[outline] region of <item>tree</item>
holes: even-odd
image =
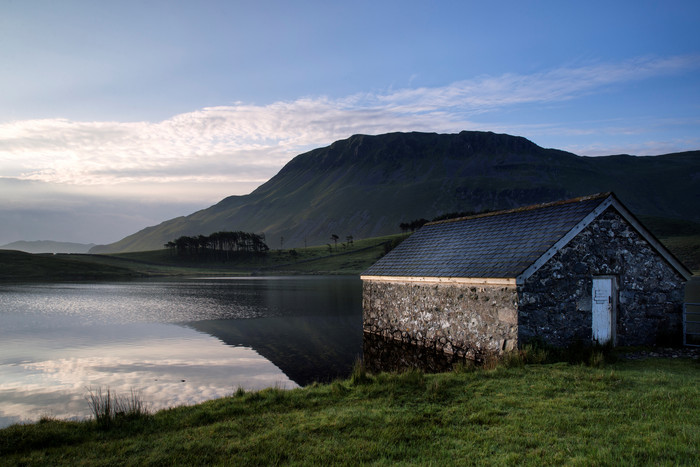
[[[419,219],[416,219],[408,223],[401,223],[399,226],[402,232],[402,233],[406,233],[409,229],[412,233],[413,232],[421,227],[429,221],[423,218]]]
[[[335,234],[333,234],[332,233],[331,238],[334,242],[335,248],[337,252],[337,243],[339,239],[339,236]]]
[[[173,250],[180,256],[188,255],[193,257],[202,258],[218,258],[224,261],[228,260],[232,254],[258,254],[267,252],[269,249],[265,243],[263,234],[257,234],[238,231],[234,232],[224,231],[220,231],[207,236],[201,235],[194,237],[183,236],[173,241],[166,243],[164,246]]]

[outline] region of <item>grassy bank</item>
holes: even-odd
[[[598,368],[564,363],[478,370],[464,369],[450,373],[427,375],[416,371],[368,376],[357,370],[349,380],[288,391],[273,389],[248,393],[238,391],[227,398],[118,421],[108,429],[100,429],[95,422],[64,422],[47,420],[34,425],[10,427],[0,431],[0,456],[4,465],[219,464],[323,464],[398,463],[447,465],[580,464],[593,465],[696,464],[700,435],[700,364],[696,361],[653,359],[641,361],[623,361]]]

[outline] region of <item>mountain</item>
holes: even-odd
[[[419,218],[431,218],[449,212],[503,209],[600,192],[612,191],[637,215],[700,222],[700,151],[645,157],[622,155],[599,157],[584,157],[554,149],[545,149],[522,137],[491,133],[466,131],[458,134],[394,133],[375,136],[357,135],[295,157],[275,176],[248,195],[229,197],[209,208],[150,227],[112,244],[93,248],[92,253],[136,251],[162,248],[163,244],[182,235],[207,235],[219,230],[239,230],[266,234],[267,244],[272,248],[286,248],[329,243],[331,235],[336,234],[343,240],[349,235],[358,238],[397,233],[399,224]]]
[[[63,254],[78,253],[86,253],[92,248],[96,246],[95,244],[85,244],[65,242],[47,241],[19,241],[0,246],[0,249],[9,250],[13,250],[36,254],[41,253],[59,253]]]

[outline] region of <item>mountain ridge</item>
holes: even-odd
[[[543,148],[523,137],[485,132],[465,131],[457,134],[418,133],[390,133],[382,135],[356,135],[296,156],[268,181],[247,195],[229,196],[208,208],[149,227],[110,245],[93,247],[90,253],[109,253],[162,248],[163,244],[182,235],[207,235],[220,230],[239,230],[263,233],[270,248],[291,248],[328,243],[332,234],[359,238],[397,233],[400,223],[423,217],[430,218],[449,212],[505,209],[612,190],[636,214],[700,222],[700,215],[694,207],[700,204],[700,151],[641,157],[625,155],[586,157],[560,150]]]

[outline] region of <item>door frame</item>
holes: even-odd
[[[609,312],[610,316],[610,340],[601,344],[603,345],[609,343],[615,346],[616,342],[617,316],[618,294],[618,280],[617,276],[611,275],[600,275],[598,276],[592,276],[591,297],[591,338],[596,343],[594,322],[595,318],[594,312],[595,304],[595,282],[598,280],[603,281],[607,279],[610,283]]]

